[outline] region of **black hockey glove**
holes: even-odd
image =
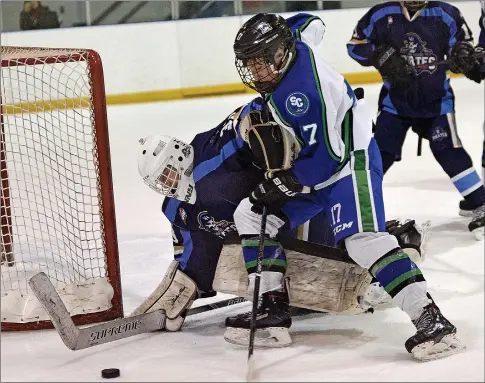
[[[485,46],[479,45],[475,47],[475,53],[476,63],[473,68],[473,69],[465,73],[465,76],[475,82],[478,83],[485,79]]]
[[[475,49],[471,43],[463,41],[460,41],[452,47],[450,54],[450,70],[454,73],[459,73],[464,74],[469,72],[473,70],[476,65],[478,65],[478,61],[475,57]]]
[[[267,207],[269,214],[279,215],[281,211],[281,207],[298,193],[303,190],[303,186],[292,177],[290,170],[282,170],[267,176],[272,178],[269,178],[259,184],[249,197],[249,201],[253,204],[252,211],[259,214],[262,214],[263,206]]]
[[[371,62],[380,73],[384,80],[386,80],[392,83],[403,83],[412,81],[413,77],[412,72],[407,67],[406,61],[401,57],[396,49],[388,46],[381,46],[375,49]]]

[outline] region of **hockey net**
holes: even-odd
[[[28,280],[39,271],[45,272],[54,284],[76,323],[83,324],[113,319],[123,315],[115,218],[102,64],[98,54],[90,50],[33,48],[1,46],[1,53],[1,249],[1,330],[28,330],[53,327],[48,317],[29,288]]]

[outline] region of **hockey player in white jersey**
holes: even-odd
[[[247,21],[237,33],[234,45],[236,67],[243,83],[262,94],[270,106],[272,117],[277,123],[296,137],[302,147],[291,169],[269,171],[264,181],[254,189],[249,198],[242,201],[235,212],[234,219],[241,241],[250,281],[250,290],[254,286],[257,249],[263,206],[268,209],[264,246],[261,290],[263,294],[258,306],[257,329],[290,328],[291,322],[288,312],[288,296],[284,284],[286,261],[285,253],[275,237],[282,227],[294,227],[324,211],[333,228],[337,241],[361,267],[369,270],[392,298],[393,303],[407,313],[418,331],[405,342],[406,349],[418,359],[426,360],[449,355],[465,348],[456,335],[456,327],[446,319],[427,291],[427,283],[420,269],[401,248],[394,237],[384,231],[385,218],[382,191],[382,164],[377,146],[372,136],[372,119],[363,101],[358,99],[343,77],[332,69],[315,47],[314,35],[305,35],[305,30],[313,23],[322,22],[315,17],[296,16],[285,21],[281,16],[270,14],[258,14]],[[250,313],[226,319],[227,331],[234,330],[235,338],[250,327]]]

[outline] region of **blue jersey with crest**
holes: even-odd
[[[264,179],[264,173],[253,164],[250,149],[239,133],[239,123],[250,110],[262,110],[263,100],[258,97],[248,104],[237,109],[215,128],[198,134],[194,138],[191,143],[194,149],[194,168],[193,173],[197,199],[193,205],[173,198],[166,197],[162,207],[162,211],[172,224],[186,230],[205,230],[220,238],[224,238],[228,233],[236,231],[233,221],[233,214],[240,201],[248,196],[253,189]]]
[[[376,47],[383,45],[395,48],[410,66],[432,63],[421,69],[414,69],[416,77],[411,83],[403,84],[391,84],[385,80],[379,99],[379,109],[407,117],[433,117],[449,113],[454,113],[454,97],[447,71],[450,68],[446,65],[431,65],[434,63],[446,59],[452,47],[459,41],[473,41],[472,34],[461,13],[457,8],[450,4],[438,1],[430,1],[425,8],[413,14],[409,14],[406,8],[396,1],[383,3],[371,8],[358,23],[353,33],[352,39],[347,46],[349,55],[355,60],[364,66],[372,66],[371,59]]]

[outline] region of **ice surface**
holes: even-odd
[[[428,257],[422,266],[431,293],[446,316],[457,326],[459,335],[467,346],[467,352],[444,359],[425,363],[414,360],[404,347],[405,340],[414,333],[414,328],[406,315],[396,308],[383,309],[370,314],[349,317],[322,315],[295,318],[292,330],[293,346],[283,349],[255,349],[257,379],[267,381],[484,381],[484,244],[475,240],[466,228],[470,219],[458,217],[458,203],[461,197],[435,160],[424,141],[422,157],[416,157],[417,136],[409,133],[403,152],[403,161],[395,165],[386,176],[384,191],[388,219],[399,217],[432,221],[433,227]],[[248,303],[202,314],[189,318],[182,332],[147,334],[89,349],[73,352],[66,348],[55,331],[1,334],[1,381],[102,381],[101,369],[115,367],[122,369],[118,381],[241,381],[245,380],[247,349],[224,342],[224,316],[249,309]],[[108,111],[117,221],[119,238],[125,313],[130,313],[158,284],[172,258],[170,227],[159,211],[163,198],[144,185],[137,172],[136,153],[139,138],[156,133],[168,134],[189,141],[195,133],[215,126],[238,105],[250,99],[252,95],[109,107]],[[464,79],[452,79],[457,99],[457,119],[459,135],[479,171],[483,137],[484,88]],[[367,102],[375,107],[380,86],[365,86]]]

